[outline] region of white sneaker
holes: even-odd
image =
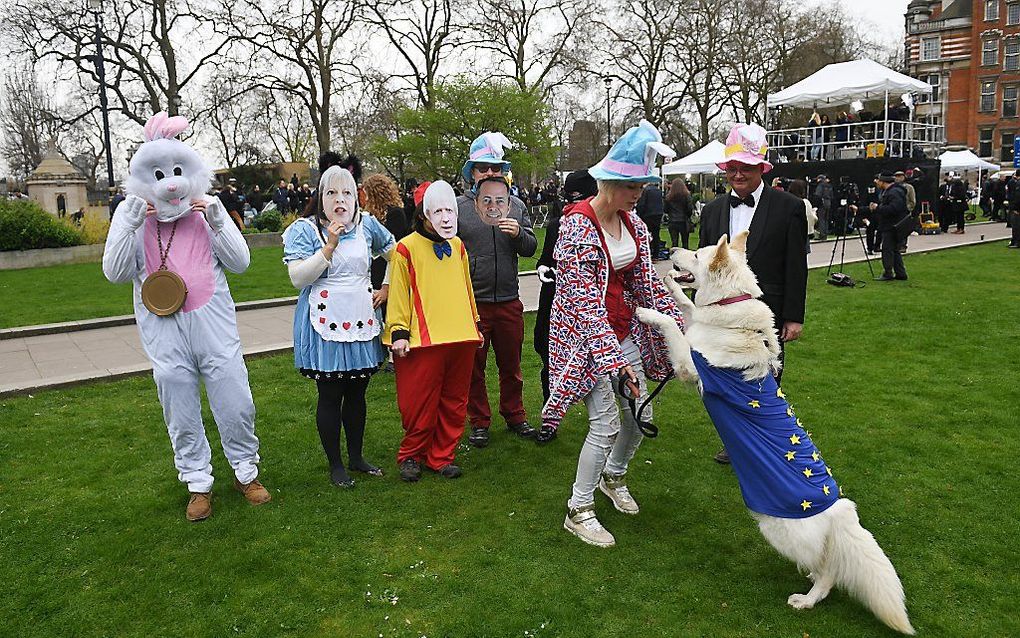
[[[600,547],[611,547],[615,545],[615,539],[609,531],[604,528],[595,515],[594,504],[576,509],[568,509],[568,513],[564,521],[564,528],[588,544]]]
[[[626,475],[615,476],[605,473],[601,475],[598,487],[602,492],[608,496],[613,503],[615,507],[619,512],[630,515],[635,515],[639,513],[639,507],[630,493],[626,483]]]

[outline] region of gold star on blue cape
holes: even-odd
[[[701,381],[703,402],[729,454],[746,506],[757,513],[786,518],[804,518],[823,512],[838,499],[839,489],[808,433],[801,428],[791,408],[771,375],[752,381],[745,381],[741,370],[712,367],[701,353],[692,350],[692,357]]]

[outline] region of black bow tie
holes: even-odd
[[[755,203],[753,194],[748,194],[745,198],[741,198],[731,193],[729,197],[729,203],[730,207],[736,207],[742,204],[747,206],[754,209]]]

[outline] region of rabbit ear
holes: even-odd
[[[186,118],[182,116],[174,116],[166,119],[166,120],[160,128],[161,136],[165,139],[172,139],[188,128],[189,124]]]
[[[179,116],[169,117],[165,111],[161,111],[148,120],[144,128],[145,141],[152,141],[158,139],[172,139],[188,128],[188,121],[183,117]]]
[[[169,117],[165,111],[162,111],[157,113],[148,120],[144,128],[144,136],[146,142],[151,141],[160,137],[159,130]]]

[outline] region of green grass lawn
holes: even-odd
[[[293,371],[289,356],[255,359],[249,366],[262,446],[264,479],[275,497],[272,504],[254,510],[235,493],[207,410],[216,475],[213,519],[190,525],[183,516],[187,493],[176,477],[153,382],[144,377],[0,401],[0,634],[7,636],[353,636],[357,637],[576,636],[870,637],[895,635],[839,591],[811,611],[797,612],[784,604],[789,593],[807,591],[808,581],[764,542],[744,508],[732,472],[710,460],[719,443],[693,388],[670,385],[655,410],[661,437],[644,442],[631,466],[630,485],[642,508],[638,517],[620,515],[597,493],[599,515],[619,544],[609,551],[586,546],[560,528],[587,422],[579,407],[572,409],[556,442],[541,449],[495,428],[491,448],[458,452],[466,475],[455,482],[428,475],[417,485],[402,484],[393,462],[401,432],[391,376],[380,373],[371,384],[367,455],[388,470],[382,479],[361,478],[352,492],[330,488],[314,425],[315,387]],[[906,257],[911,281],[844,290],[825,285],[823,272],[811,272],[807,326],[803,341],[790,345],[784,388],[849,497],[901,574],[913,623],[922,637],[1020,636],[1015,487],[1018,423],[1016,372],[1020,307],[1016,254],[995,245]],[[538,413],[537,361],[529,339],[525,347],[526,401],[532,415]]]

